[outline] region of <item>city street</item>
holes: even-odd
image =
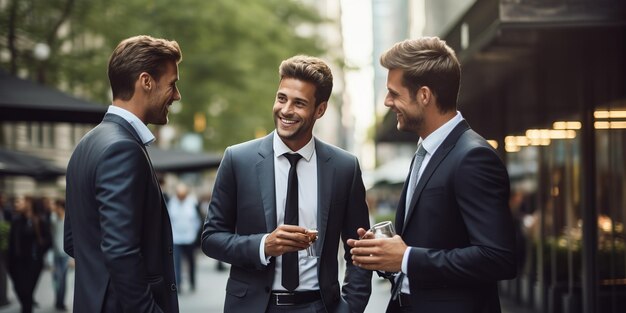
[[[179,296],[180,313],[222,313],[226,282],[228,277],[228,267],[222,271],[216,271],[216,261],[198,253],[196,257],[197,274],[196,281],[197,286],[195,292],[191,292],[187,284],[183,281],[182,292]],[[50,271],[46,269],[41,275],[34,298],[39,303],[39,307],[35,309],[33,313],[50,313],[59,312],[54,309],[54,300]],[[380,313],[385,311],[389,295],[389,284],[381,279],[380,280],[375,273],[372,283],[372,294],[365,313]],[[8,296],[11,304],[0,309],[1,313],[19,313],[20,309],[18,301],[9,282],[9,291]],[[508,301],[502,301],[502,313],[529,313],[531,310],[521,310]],[[73,292],[73,271],[69,272],[68,279],[68,291],[66,302],[68,306],[68,312],[71,312],[71,308]]]
[[[191,292],[186,282],[183,282],[182,291],[179,296],[180,310],[181,313],[218,313],[222,312],[225,292],[225,287],[228,276],[228,268],[221,272],[216,270],[216,261],[205,256],[199,252],[196,257],[197,264],[196,275],[196,288],[195,292]],[[54,309],[54,297],[52,289],[51,276],[50,271],[46,269],[42,272],[34,298],[40,306],[33,311],[36,313],[48,313],[59,312]],[[373,292],[365,313],[371,313],[384,312],[388,299],[389,285],[385,282],[374,277],[373,284]],[[10,305],[0,308],[0,312],[7,313],[20,313],[20,308],[19,303],[9,282],[9,295]],[[66,301],[68,308],[71,308],[73,290],[73,271],[70,271],[68,278],[68,295]],[[71,313],[71,309],[67,310]]]

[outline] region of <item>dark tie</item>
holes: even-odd
[[[284,155],[289,161],[291,166],[289,171],[288,180],[287,194],[285,207],[284,224],[293,225],[298,225],[298,180],[296,168],[298,161],[303,157],[299,154],[295,154],[285,153]],[[295,290],[299,284],[298,251],[283,254],[282,259],[282,285],[289,291]]]

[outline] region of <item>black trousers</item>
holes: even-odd
[[[35,288],[43,267],[43,260],[12,260],[9,266],[9,273],[14,285],[15,292],[21,305],[21,313],[32,313],[33,307],[33,297]]]

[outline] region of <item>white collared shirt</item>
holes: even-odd
[[[299,153],[302,157],[297,164],[299,212],[299,226],[309,229],[317,229],[318,194],[317,171],[317,160],[314,137],[298,151],[291,151],[274,130],[273,139],[275,191],[277,225],[283,225],[290,163],[283,153]],[[319,290],[319,281],[317,275],[317,258],[304,258],[306,251],[302,249],[299,253],[299,270],[300,282],[296,290],[300,291],[311,290]],[[276,258],[273,290],[286,290],[282,285],[282,255]],[[265,240],[269,234],[262,238],[259,254],[263,265],[268,265],[268,260],[265,256],[264,249]]]
[[[439,147],[452,131],[463,119],[461,114],[458,110],[455,116],[424,139],[420,138],[418,142],[418,147],[419,147],[420,142],[426,151],[426,154],[417,175],[418,183],[424,170],[432,157]],[[401,267],[401,271],[406,275],[402,282],[401,292],[403,293],[410,294],[408,274],[408,260],[411,247],[407,247],[404,253],[403,259]],[[406,219],[406,214],[408,214],[409,208],[405,207],[405,221]]]
[[[146,146],[150,145],[155,139],[155,137],[146,125],[135,115],[129,111],[120,107],[111,104],[108,108],[107,113],[113,114],[121,117],[127,121],[135,130],[139,136],[143,144]]]

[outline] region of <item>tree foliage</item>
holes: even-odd
[[[319,54],[322,46],[317,37],[301,37],[296,30],[303,25],[314,25],[324,22],[313,9],[304,6],[298,1],[276,0],[177,0],[7,0],[1,9],[0,52],[5,53],[10,50],[10,39],[22,42],[10,60],[0,59],[0,67],[10,70],[12,61],[18,69],[26,69],[34,80],[40,71],[46,82],[96,102],[109,103],[110,99],[106,68],[109,55],[118,42],[133,35],[146,34],[178,41],[183,51],[183,61],[180,65],[180,79],[179,86],[182,96],[180,113],[170,114],[170,121],[182,132],[194,132],[194,116],[206,118],[206,128],[198,133],[204,138],[205,150],[219,151],[228,145],[254,138],[255,134],[268,132],[274,128],[271,110],[278,81],[278,66],[282,60],[296,54]],[[35,42],[46,42],[52,49],[48,61],[38,62],[31,57],[30,49]],[[15,38],[10,38],[11,28],[16,33]]]

